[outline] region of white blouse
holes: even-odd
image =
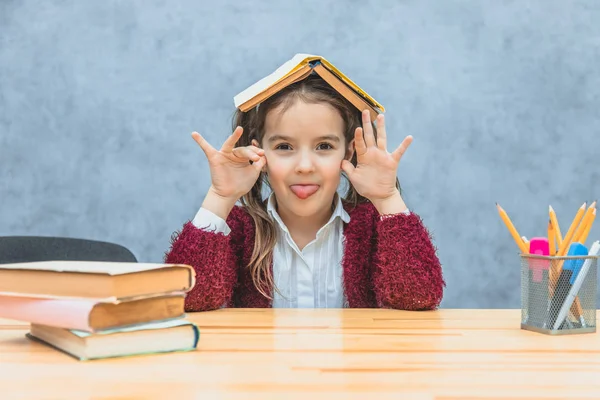
[[[276,211],[274,195],[271,194],[268,201],[267,211],[276,222],[277,234],[277,239],[273,254],[273,275],[275,284],[281,294],[273,292],[273,308],[340,308],[347,307],[347,301],[345,297],[343,287],[342,262],[344,249],[343,240],[343,223],[349,223],[350,215],[344,210],[340,196],[336,196],[338,200],[335,209],[327,223],[317,233],[316,238],[300,250],[292,238],[287,228]],[[225,220],[206,209],[200,208],[192,222],[198,228],[204,227],[208,230],[222,233],[226,235],[230,234],[230,229]]]

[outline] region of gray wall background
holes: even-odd
[[[0,0],[0,235],[59,235],[117,242],[129,247],[142,262],[160,262],[169,245],[170,235],[195,214],[211,181],[205,157],[189,135],[197,129],[218,147],[229,133],[234,95],[270,72],[298,51],[324,55],[387,107],[389,146],[396,146],[409,133],[415,138],[398,171],[408,206],[421,215],[433,235],[448,283],[442,307],[518,308],[520,304],[520,264],[516,246],[495,210],[495,201],[505,208],[522,235],[530,237],[546,235],[548,204],[555,208],[564,233],[580,204],[600,197],[600,168],[597,155],[600,124],[600,4],[596,1],[397,1],[287,0],[255,1],[66,1]],[[600,239],[600,224],[595,224],[590,239]]]

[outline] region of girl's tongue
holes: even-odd
[[[291,185],[290,188],[293,193],[298,197],[301,199],[305,199],[312,195],[313,194],[319,189],[319,185]]]

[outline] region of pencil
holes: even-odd
[[[554,256],[556,253],[556,236],[553,227],[552,223],[549,219],[548,224],[548,229],[547,227],[548,232],[549,252],[549,256]]]
[[[590,232],[592,226],[596,217],[596,209],[594,208],[591,214],[591,217],[589,222],[582,234],[581,238],[579,239],[581,244],[585,244],[585,243]]]
[[[560,257],[564,257],[567,251],[569,246],[575,230],[583,216],[586,207],[586,203],[585,201],[579,209],[568,231],[563,240],[562,245],[560,245],[556,256]],[[550,273],[550,279],[549,281],[550,285],[549,290],[551,295],[553,295],[558,279],[561,273],[564,260],[558,260],[553,263]]]
[[[564,257],[571,243],[575,231],[583,217],[584,213],[586,210],[586,202],[584,202],[576,214],[570,226],[568,231],[563,240],[562,244],[559,249],[558,255],[562,257],[563,255]]]
[[[497,203],[496,204],[497,208],[500,216],[503,221],[507,227],[509,231],[519,248],[523,254],[528,254],[529,252],[526,245],[523,241],[504,209]]]
[[[596,209],[595,208],[596,202],[595,202],[590,205],[590,206],[585,213],[583,218],[580,224],[577,228],[573,236],[573,240],[571,241],[581,243],[580,239],[582,238],[584,232],[591,221],[591,220],[593,216],[592,211]]]
[[[555,211],[553,210],[552,206],[549,206],[549,214],[550,220],[553,225],[553,229],[557,238],[556,242],[559,249],[562,244],[563,239],[562,236],[558,222]]]
[[[549,256],[555,256],[557,251],[556,242],[556,232],[554,231],[554,227],[550,219],[548,225]],[[556,277],[559,272],[559,264],[557,260],[552,259],[550,262],[551,267],[549,273],[549,290],[550,292],[554,289],[551,283],[556,279]]]

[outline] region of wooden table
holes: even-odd
[[[188,315],[201,328],[198,352],[81,362],[48,347],[24,338],[29,325],[0,319],[0,399],[47,399],[192,399],[275,399],[298,398],[312,400],[319,398],[366,399],[366,394],[374,394],[376,399],[387,398],[433,399],[501,399],[600,398],[600,336],[596,333],[567,336],[551,336],[520,330],[520,310],[458,310],[446,309],[429,312],[411,312],[388,310],[294,310],[228,309]]]

